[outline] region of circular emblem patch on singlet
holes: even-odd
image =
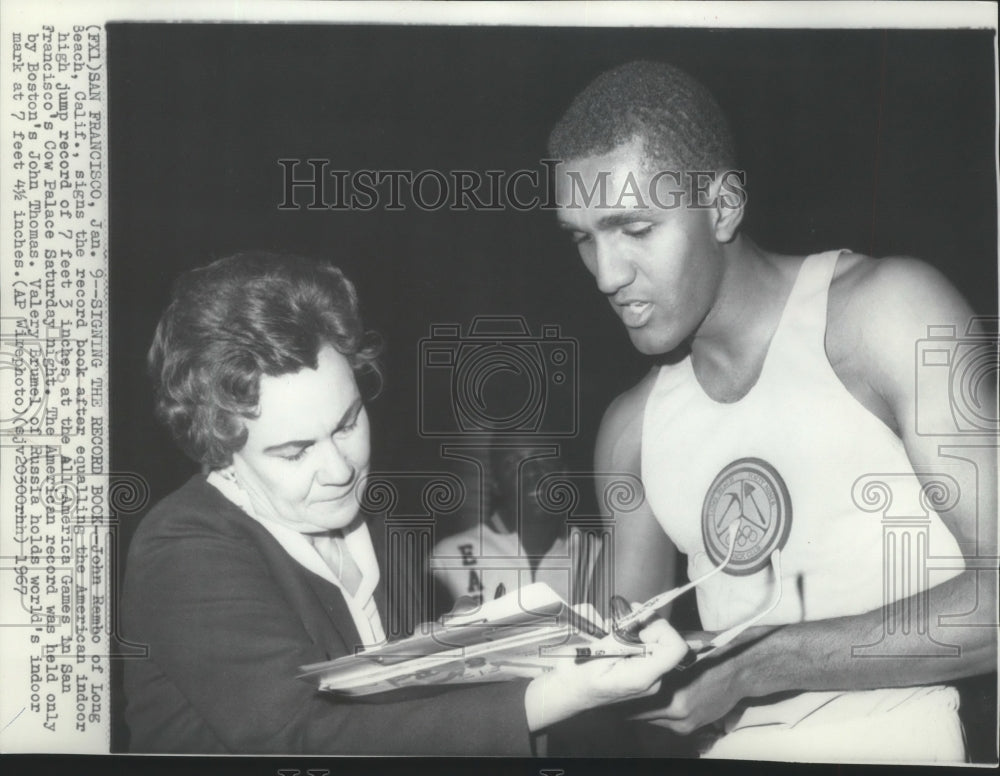
[[[732,558],[724,570],[728,573],[741,576],[755,573],[767,565],[774,550],[783,547],[790,531],[792,516],[792,505],[785,482],[775,468],[766,461],[755,458],[744,458],[732,462],[721,470],[709,488],[703,505],[702,520],[703,541],[709,557],[716,566],[724,561],[729,551],[729,534],[734,521],[739,524],[735,537],[735,547]]]

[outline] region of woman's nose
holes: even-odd
[[[353,482],[356,472],[356,467],[332,439],[321,445],[322,454],[319,463],[319,468],[317,472],[317,477],[322,485],[346,487]]]

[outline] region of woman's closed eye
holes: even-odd
[[[332,435],[342,437],[350,435],[357,427],[365,407],[358,399],[334,431]]]
[[[285,460],[294,462],[303,459],[310,448],[310,446],[305,446],[293,452],[282,454],[278,456]]]
[[[347,436],[354,430],[355,430],[358,424],[358,418],[357,416],[350,422],[340,427],[334,432],[334,436]]]

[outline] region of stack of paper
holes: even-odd
[[[332,661],[304,666],[300,678],[317,683],[320,689],[353,696],[367,695],[417,686],[503,681],[515,678],[532,678],[555,668],[558,660],[571,656],[574,647],[585,647],[607,635],[601,617],[589,604],[570,606],[545,583],[535,583],[483,604],[473,612],[443,618],[442,622],[425,624],[425,633]]]

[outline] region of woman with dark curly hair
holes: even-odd
[[[474,754],[531,755],[532,734],[588,708],[654,692],[660,676],[684,657],[686,644],[665,622],[658,621],[640,634],[650,647],[644,657],[565,665],[534,680],[463,687],[427,697],[374,704],[344,701],[296,679],[300,666],[335,658],[385,641],[378,557],[359,506],[359,489],[369,467],[369,424],[357,378],[378,372],[375,340],[362,328],[355,289],[337,268],[298,257],[244,252],[185,274],[160,322],[148,358],[157,389],[157,412],[182,448],[206,469],[158,504],[143,521],[130,546],[122,601],[123,633],[132,641],[148,645],[148,656],[125,663],[126,714],[133,751],[201,753]]]

